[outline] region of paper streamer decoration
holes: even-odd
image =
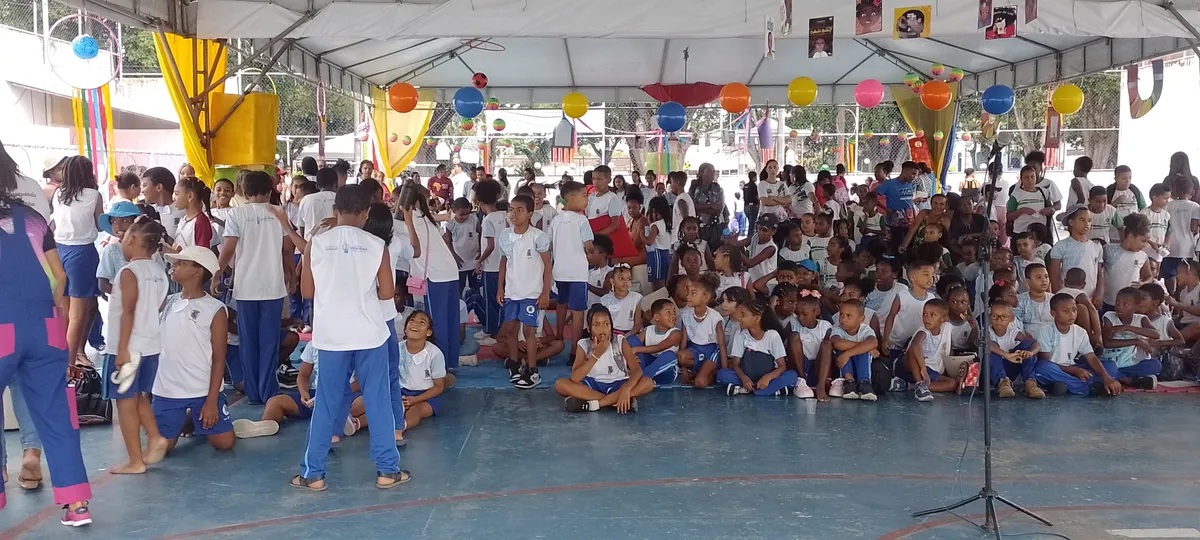
[[[1127,67],[1127,84],[1131,118],[1136,119],[1143,117],[1154,107],[1160,98],[1163,89],[1164,65],[1163,60],[1157,59],[1152,62],[1153,85],[1150,97],[1146,99],[1141,98],[1138,85],[1138,78],[1139,66],[1134,64]]]
[[[108,83],[99,88],[74,90],[72,99],[74,123],[80,155],[88,157],[93,163],[93,172],[104,186],[116,171],[111,102]]]

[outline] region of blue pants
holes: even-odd
[[[856,381],[871,381],[871,365],[872,359],[870,353],[862,353],[851,357],[849,361],[843,366],[840,369],[841,376],[844,378],[848,375]],[[806,360],[806,372],[812,371],[807,365],[810,363]]]
[[[289,294],[289,317],[292,319],[297,319],[302,321],[306,324],[312,324],[312,318],[313,300],[303,298],[299,287],[297,287],[296,292]],[[298,269],[300,266],[301,254],[294,254],[294,262]]]
[[[803,378],[809,387],[816,387],[818,383],[818,375],[814,359],[806,358],[803,359],[805,373]],[[869,365],[867,371],[869,374]]]
[[[1036,365],[1038,360],[1035,355],[1019,363],[1009,362],[997,354],[989,352],[989,376],[992,386],[997,385],[1001,379],[1007,378],[1011,381],[1015,381],[1019,377],[1029,380],[1033,380]],[[1032,342],[1028,340],[1021,340],[1013,351],[1029,351],[1032,347]]]
[[[1089,386],[1094,383],[1101,382],[1102,378],[1094,374],[1086,381],[1065,373],[1059,365],[1051,361],[1045,360],[1037,360],[1034,369],[1034,377],[1039,385],[1045,386],[1055,382],[1060,382],[1065,384],[1069,393],[1077,395],[1087,396],[1089,392]],[[1102,360],[1104,369],[1110,376],[1118,372],[1114,363]],[[1076,366],[1092,371],[1086,363],[1080,362]]]
[[[482,289],[482,302],[484,314],[480,321],[486,333],[493,336],[497,334],[500,328],[502,321],[501,304],[497,302],[496,297],[499,290],[499,272],[483,272]],[[454,310],[457,314],[457,303]]]
[[[231,382],[235,384],[242,384],[245,382],[243,366],[238,345],[227,345],[226,356],[226,370]]]
[[[338,433],[346,418],[343,409],[349,396],[347,388],[351,372],[355,373],[362,388],[366,414],[373,428],[369,430],[371,455],[379,473],[395,473],[399,471],[399,454],[395,445],[394,432],[398,424],[392,410],[390,391],[387,341],[372,349],[347,351],[319,351],[320,378],[307,437],[306,447],[300,466],[300,475],[309,479],[325,478],[326,460],[331,443],[331,437]]]
[[[390,332],[388,340],[384,343],[387,349],[389,373],[389,389],[391,400],[393,416],[399,423],[404,417],[404,411],[401,392],[399,367],[400,361],[399,347],[397,335],[394,324],[394,320],[387,323]]]
[[[1126,377],[1133,378],[1140,377],[1157,376],[1162,370],[1162,364],[1160,360],[1156,358],[1150,358],[1131,366],[1123,367],[1117,369],[1117,376],[1110,372],[1114,377]]]
[[[13,384],[9,386],[14,415],[19,425],[21,447],[22,451],[32,449],[42,449],[42,445],[23,395],[20,384]],[[6,451],[5,438],[0,433],[0,465],[6,466],[8,462]],[[0,400],[0,418],[4,417],[3,404]]]
[[[764,396],[768,396],[773,395],[783,388],[795,386],[799,379],[799,375],[793,370],[785,370],[784,372],[769,383],[766,389],[756,389],[753,395]],[[718,383],[739,386],[743,385],[741,381],[738,377],[734,369],[731,368],[719,369],[715,378]],[[757,380],[752,381],[757,384]]]
[[[42,440],[45,455],[50,469],[55,504],[62,504],[90,500],[92,495],[81,453],[77,418],[72,412],[74,402],[68,403],[67,369],[68,363],[64,320],[53,315],[48,305],[41,309],[31,306],[21,306],[0,302],[0,388],[11,385],[15,391],[18,386],[29,413],[29,424]],[[0,485],[0,509],[7,503]]]
[[[457,369],[459,355],[459,340],[454,338],[459,335],[460,321],[458,280],[444,282],[427,282],[427,294],[425,298],[425,308],[432,320],[434,333],[438,336],[437,345],[443,354],[447,369]],[[499,320],[498,310],[495,319]]]
[[[99,309],[96,309],[93,315],[93,324],[87,337],[87,341],[92,347],[98,351],[104,351],[105,341],[103,334],[103,319],[101,316]]]
[[[482,280],[481,276],[476,275],[473,270],[459,271],[459,286],[464,298],[468,295],[470,291],[476,291],[480,290]]]
[[[239,349],[241,359],[247,399],[250,403],[263,404],[278,393],[279,389],[276,376],[280,343],[280,324],[283,305],[283,298],[273,300],[249,301],[238,300],[237,305],[237,320],[240,344]]]
[[[637,354],[644,376],[652,378],[656,385],[672,384],[678,375],[678,360],[676,351],[666,350],[657,354],[641,353]],[[637,335],[631,335],[626,339],[630,347],[640,347],[645,345]]]

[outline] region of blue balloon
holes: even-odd
[[[658,108],[656,118],[659,128],[666,132],[676,132],[680,130],[684,127],[686,120],[686,108],[679,103],[674,101],[664,103]]]
[[[455,92],[454,99],[454,108],[457,114],[464,118],[473,118],[479,115],[483,110],[485,106],[485,100],[483,94],[479,89],[472,87],[464,87]]]
[[[76,37],[72,42],[72,51],[79,59],[89,60],[95,58],[98,54],[99,48],[97,40],[89,34],[83,34]]]
[[[992,115],[1001,115],[1010,112],[1014,106],[1015,102],[1015,95],[1013,91],[1010,87],[1003,85],[995,85],[986,89],[983,93],[981,98],[982,106],[985,112]]]

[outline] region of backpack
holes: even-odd
[[[1048,208],[1054,206],[1046,189],[1037,187],[1038,192],[1042,195],[1044,207]],[[1015,220],[1011,221],[1006,220],[1005,229],[1006,237],[1011,238],[1014,236],[1014,228]],[[1052,217],[1048,216],[1046,218],[1047,231],[1053,231]],[[1053,244],[1053,239],[1044,238],[1040,240],[1044,243]],[[1014,185],[1009,190],[1010,198],[1014,190],[1020,185]]]
[[[111,424],[113,416],[112,402],[103,396],[105,386],[101,377],[93,366],[77,366],[80,376],[69,381],[75,385],[75,408],[77,413],[79,425],[92,425]]]

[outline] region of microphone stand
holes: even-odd
[[[981,366],[980,372],[983,383],[984,468],[985,475],[984,484],[978,494],[948,505],[912,513],[912,518],[921,517],[944,512],[950,513],[959,508],[982,499],[985,504],[985,519],[982,530],[994,533],[997,540],[1001,538],[994,502],[998,501],[1048,526],[1054,526],[1051,522],[999,494],[995,489],[993,482],[990,397],[991,393],[989,348],[991,339],[989,331],[981,329],[979,355]],[[989,183],[992,188],[992,195],[987,198],[984,217],[990,216],[997,193],[996,183],[1003,169],[1001,159],[1002,144],[994,143],[990,155],[991,164],[988,169]],[[987,264],[993,250],[992,245],[995,240],[989,223],[982,233],[979,260]],[[990,302],[985,291],[984,298],[990,308]]]

